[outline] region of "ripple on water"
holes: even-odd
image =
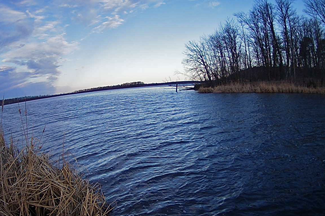
[[[100,183],[109,203],[117,202],[113,215],[309,215],[322,215],[325,211],[325,173],[325,150],[324,145],[325,123],[325,115],[323,111],[325,100],[323,96],[248,94],[200,94],[190,91],[182,91],[177,94],[171,88],[140,88],[114,91],[107,91],[34,101],[26,103],[30,114],[28,121],[32,134],[43,139],[43,149],[53,155],[53,161],[62,156],[63,148],[69,153],[65,157],[92,182]],[[21,134],[21,122],[16,105],[5,106],[3,122],[7,134]],[[42,136],[44,125],[47,129]]]

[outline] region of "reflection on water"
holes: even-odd
[[[325,97],[316,95],[258,94],[201,94],[191,91],[182,91],[176,94],[173,88],[142,88],[82,94],[27,102],[29,133],[41,138],[44,126],[47,126],[42,138],[44,145],[42,149],[53,154],[53,160],[61,156],[63,147],[68,153],[68,160],[73,163],[77,160],[76,168],[93,182],[99,182],[109,203],[116,202],[115,215],[281,215],[322,215],[325,211],[325,116],[324,112]],[[3,121],[7,136],[12,135],[17,140],[21,131],[21,122],[17,104],[6,106]]]

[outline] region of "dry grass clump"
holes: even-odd
[[[53,166],[50,162],[48,156],[43,154],[37,153],[33,145],[33,140],[31,140],[31,145],[21,151],[17,151],[11,142],[10,146],[6,146],[3,134],[0,128],[0,215],[6,215],[10,216],[17,215],[76,215],[81,216],[100,215],[108,215],[112,208],[105,203],[105,197],[101,192],[99,186],[95,185],[91,185],[88,181],[84,180],[66,163],[60,168]]]
[[[220,85],[216,87],[212,88],[206,88],[202,87],[199,89],[199,93],[295,93],[316,94],[325,94],[325,89],[324,87],[314,88],[310,88],[302,86],[297,86],[291,83],[283,82],[258,82],[256,83],[233,83],[225,85]]]
[[[200,87],[198,91],[200,93],[213,93],[214,92],[214,88],[210,87]]]

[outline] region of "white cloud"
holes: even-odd
[[[106,17],[107,21],[104,22],[98,26],[93,29],[93,32],[100,33],[105,30],[108,29],[112,29],[116,28],[121,25],[123,24],[124,20],[119,17],[119,15],[115,15],[114,17]]]
[[[34,27],[33,23],[24,12],[17,11],[3,5],[0,5],[0,42],[1,46],[0,47],[0,51],[2,51],[12,44],[23,39],[27,38],[32,34]]]
[[[95,8],[80,8],[82,9],[72,11],[74,12],[72,13],[77,15],[73,18],[73,20],[78,22],[86,26],[91,26],[96,24],[100,22],[101,20],[101,16],[97,9]]]
[[[32,6],[37,4],[35,0],[23,0],[19,2],[18,1],[18,5],[23,6]]]
[[[38,23],[43,22],[41,21],[45,19],[45,16],[38,15],[34,15],[38,13],[33,14],[29,12],[29,10],[26,11],[26,12],[30,18],[34,19],[35,21],[36,22]],[[37,12],[40,13],[42,12]]]
[[[36,10],[35,13],[36,14],[44,13],[48,7],[46,5],[46,7]]]
[[[59,27],[60,22],[58,21],[49,21],[44,24],[37,27],[35,27],[35,29],[33,33],[33,36],[38,38],[41,39],[45,39],[49,37],[50,37],[51,33],[56,33],[60,30],[58,29],[62,29],[63,28]]]
[[[131,0],[96,0],[98,3],[102,5],[105,10],[116,10],[120,11],[121,9],[130,8],[135,8],[138,4],[140,2],[135,2]]]
[[[212,8],[212,9],[217,7],[220,6],[221,2],[219,1],[203,0],[190,0],[188,1],[197,2],[195,5],[195,7],[207,7]]]
[[[50,82],[38,81],[35,80],[33,81],[30,80],[31,73],[27,72],[18,72],[15,67],[5,66],[0,66],[0,78],[1,82],[0,89],[0,95],[6,97],[4,98],[9,98],[25,96],[30,95],[39,95],[41,91],[43,95],[44,94],[52,94],[56,91],[53,86]]]
[[[13,71],[15,68],[8,66],[0,66],[0,74],[1,72],[5,73],[11,71]]]
[[[26,96],[44,95],[51,94],[55,93],[55,89],[53,85],[51,83],[42,81],[35,82],[31,82],[26,79],[29,75],[28,73],[24,73],[12,72],[4,75],[3,76],[0,72],[0,78],[2,82],[2,84],[0,87],[0,95],[4,97],[5,99]]]
[[[209,5],[210,7],[214,8],[220,5],[222,3],[218,2],[210,2]]]
[[[1,83],[0,88],[0,92],[12,89],[17,89],[22,87],[35,88],[38,86],[41,88],[52,89],[61,71],[60,67],[65,61],[66,55],[68,55],[78,48],[79,44],[75,42],[71,42],[67,40],[64,34],[68,26],[74,27],[75,22],[82,23],[85,27],[85,34],[80,36],[80,38],[96,33],[100,33],[107,30],[117,28],[123,24],[128,19],[132,18],[131,13],[136,13],[142,10],[155,7],[159,7],[165,4],[164,0],[57,0],[52,2],[33,0],[17,0],[0,4],[0,77]],[[14,7],[9,7],[14,3]]]
[[[3,59],[1,63],[6,64],[0,67],[0,79],[8,84],[0,86],[0,91],[7,91],[29,86],[29,88],[36,87],[43,88],[44,92],[51,90],[54,94],[54,89],[53,85],[60,73],[59,67],[60,67],[64,60],[64,56],[72,52],[78,48],[78,42],[69,43],[64,37],[64,35],[59,35],[50,38],[44,42],[38,42],[28,43],[22,46],[19,46],[2,55]]]
[[[0,23],[13,23],[26,19],[27,17],[25,13],[13,10],[12,9],[0,4]]]
[[[59,5],[59,7],[64,8],[75,8],[79,6],[76,4],[72,5],[64,3],[64,4]]]
[[[167,3],[164,2],[162,1],[157,3],[156,3],[154,7],[157,8]]]
[[[139,8],[143,10],[145,10],[149,8],[149,5],[147,4],[143,4],[139,5]]]
[[[75,16],[73,19],[87,26],[91,26],[96,24],[101,23],[101,24],[93,29],[93,33],[96,32],[101,32],[106,29],[116,28],[117,27],[124,23],[124,19],[120,16],[126,16],[138,10],[145,10],[151,7],[160,7],[166,3],[162,0],[70,0],[68,4],[64,3],[59,7],[71,7],[71,5],[78,5],[78,6],[73,13]],[[103,20],[104,16],[107,20]]]
[[[70,43],[65,40],[64,35],[60,35],[50,38],[45,42],[37,43],[38,42],[33,43],[29,43],[24,46],[12,50],[4,54],[3,55],[4,59],[3,62],[25,62],[29,59],[37,60],[45,57],[49,57],[58,58],[63,55],[66,55],[70,53],[77,48],[78,44],[76,42]]]

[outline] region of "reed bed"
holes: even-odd
[[[213,88],[209,87],[202,87],[197,91],[200,93],[294,93],[315,94],[325,94],[325,88],[323,87],[314,88],[310,88],[302,86],[298,86],[292,83],[282,82],[259,82],[257,83],[232,83],[225,85],[220,85],[216,87]]]
[[[33,215],[37,216],[50,215],[73,215],[77,216],[108,215],[113,208],[106,204],[104,195],[102,194],[99,186],[91,184],[86,180],[82,179],[75,170],[70,167],[68,163],[64,162],[60,169],[52,165],[47,155],[39,153],[35,148],[32,139],[29,146],[19,152],[11,141],[10,145],[6,145],[2,130],[0,130],[0,210],[0,215],[14,216],[17,215]]]

